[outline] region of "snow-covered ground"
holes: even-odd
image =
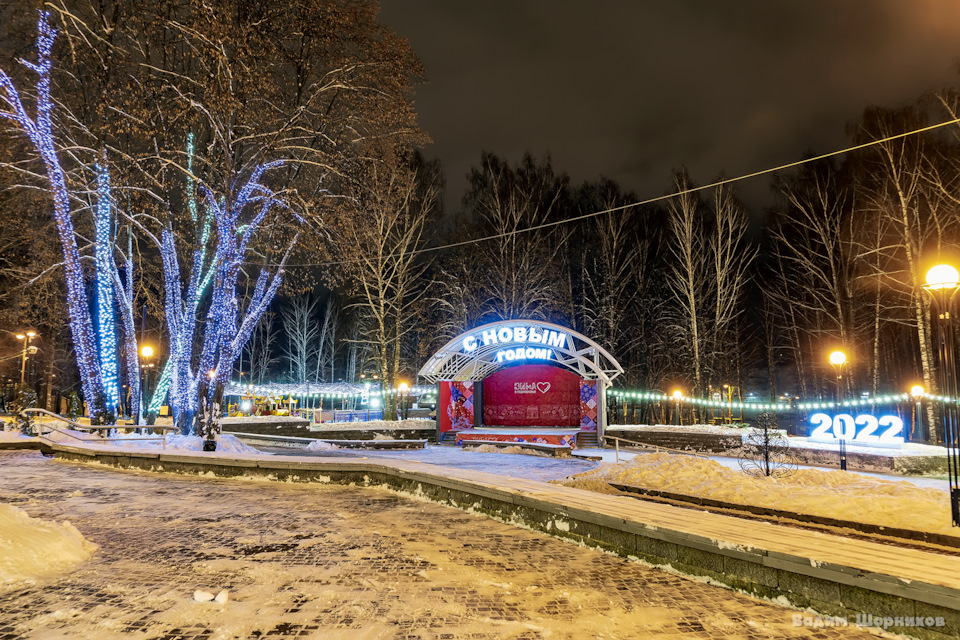
[[[548,458],[499,452],[493,453],[479,452],[474,449],[465,450],[457,447],[430,445],[421,450],[370,450],[330,449],[319,443],[310,445],[309,450],[292,450],[288,448],[267,448],[268,451],[289,455],[311,456],[321,459],[325,457],[346,457],[368,459],[388,458],[410,460],[443,466],[482,471],[506,476],[544,481],[562,479],[597,467],[597,462],[572,458]]]
[[[895,457],[924,456],[946,456],[946,451],[944,447],[909,442],[905,442],[898,447],[886,447],[862,446],[848,443],[846,449],[848,453],[855,453],[879,455]],[[812,441],[805,437],[792,436],[788,439],[789,445],[796,448],[815,449],[839,452],[839,443]]]
[[[873,472],[857,471],[852,473],[897,482],[905,480],[920,487],[933,488],[947,492],[949,491],[949,482],[946,478],[895,475]],[[574,456],[588,456],[592,458],[601,458],[603,463],[616,463],[618,454],[612,449],[580,448],[574,451]],[[709,455],[705,457],[731,469],[737,470],[741,469],[738,458],[734,456]],[[638,453],[623,450],[619,452],[619,461],[628,461],[639,455],[647,455],[651,452],[644,452]],[[822,469],[813,465],[797,465],[797,469]]]
[[[703,497],[738,504],[745,504],[886,526],[955,535],[950,522],[949,494],[936,488],[925,488],[904,480],[887,480],[856,473],[803,468],[784,478],[752,477],[714,460],[666,453],[650,453],[637,455],[619,464],[604,464],[596,469],[567,480],[562,484],[596,490],[611,482],[638,486],[649,489]]]
[[[0,503],[0,590],[9,588],[12,584],[52,577],[67,572],[88,558],[98,546],[88,541],[70,522],[57,523],[28,516],[25,512],[11,505]]]

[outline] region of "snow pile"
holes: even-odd
[[[0,442],[13,442],[32,441],[36,439],[35,437],[27,436],[23,434],[18,430],[14,431],[6,431],[0,430]]]
[[[392,437],[386,434],[382,433],[377,433],[373,435],[373,440],[378,441],[392,441],[393,439]]]
[[[752,477],[708,459],[664,453],[636,455],[631,461],[604,465],[561,482],[563,485],[595,490],[598,482],[624,484],[655,490],[695,496],[738,504],[744,504],[884,526],[955,535],[950,525],[950,510],[948,493],[937,489],[923,488],[906,481],[883,480],[849,472],[801,469],[784,478]]]
[[[306,450],[309,451],[326,451],[339,449],[338,446],[331,443],[320,440],[314,440],[307,445]]]
[[[376,430],[380,429],[384,430],[403,429],[430,429],[435,428],[435,421],[430,419],[407,419],[405,420],[388,421],[380,420],[349,422],[325,422],[313,426],[313,429],[318,429],[322,430],[331,429],[352,430],[350,429],[365,430]]]
[[[0,504],[0,587],[14,583],[55,576],[68,571],[89,558],[98,546],[88,541],[70,522],[57,523],[29,517],[25,512],[11,505]]]
[[[260,423],[264,422],[277,423],[288,422],[299,423],[303,423],[307,418],[292,416],[263,415],[265,416],[245,416],[223,417],[224,424]]]
[[[265,453],[242,442],[233,435],[221,434],[216,438],[217,444],[216,453],[223,454],[263,454]],[[202,452],[204,439],[199,436],[187,436],[179,434],[167,435],[165,446],[167,450],[194,451]],[[159,441],[143,441],[115,442],[116,445],[126,447],[132,446],[148,448],[159,448],[163,446],[163,442]],[[138,437],[135,433],[120,437],[128,437],[133,438]]]
[[[199,436],[187,436],[177,433],[167,434],[165,446],[159,435],[138,434],[134,432],[128,433],[114,433],[107,439],[93,433],[65,429],[61,432],[55,431],[44,436],[49,440],[68,445],[80,445],[87,444],[146,450],[175,451],[191,451],[202,452],[204,439]],[[264,452],[243,443],[233,435],[222,434],[217,437],[217,452],[205,452],[206,455],[227,454],[264,454]]]
[[[518,446],[500,447],[493,445],[486,444],[475,447],[471,447],[463,450],[466,451],[480,453],[493,453],[516,454],[530,455],[542,457],[553,457],[548,454],[543,452]]]
[[[741,435],[749,430],[750,425],[747,423],[739,423],[744,426],[726,425],[711,425],[707,424],[687,425],[680,426],[676,425],[608,425],[606,430],[628,430],[666,432],[687,432]]]

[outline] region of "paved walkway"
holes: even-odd
[[[101,549],[74,573],[47,584],[0,589],[0,638],[152,638],[168,640],[210,640],[220,638],[518,638],[865,638],[874,636],[855,628],[812,629],[793,626],[791,610],[471,514],[375,489],[165,476],[50,461],[33,452],[0,452],[0,502],[12,503],[35,517],[70,521]],[[231,601],[224,605],[193,602],[194,589],[230,590]]]

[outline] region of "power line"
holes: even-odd
[[[784,170],[903,138],[940,128],[948,125],[960,123],[960,117],[954,119],[880,139],[868,142],[797,161],[717,181],[707,184],[624,205],[511,231],[437,246],[424,248],[404,253],[389,254],[384,258],[390,258],[435,252],[540,230],[646,205],[693,193]],[[362,261],[358,259],[286,265],[287,268],[298,267],[315,267],[345,265]]]

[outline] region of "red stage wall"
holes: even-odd
[[[579,427],[581,419],[580,402],[580,377],[569,370],[547,365],[535,364],[527,364],[501,369],[483,380],[483,424],[493,426],[542,426]]]

